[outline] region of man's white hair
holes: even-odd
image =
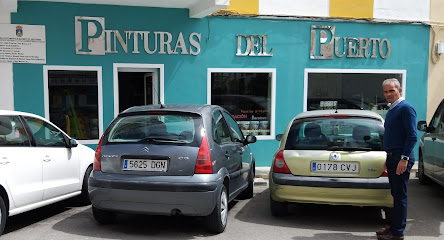
[[[400,81],[399,83],[398,79],[394,78],[391,78],[384,80],[382,84],[382,86],[388,85],[392,83],[393,83],[396,88],[399,89],[401,88]]]

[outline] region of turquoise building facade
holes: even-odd
[[[419,24],[379,23],[344,21],[311,20],[291,18],[272,18],[210,16],[200,19],[188,18],[188,10],[140,7],[24,1],[18,1],[18,12],[11,14],[11,24],[24,25],[44,25],[46,34],[46,64],[13,64],[15,110],[35,113],[51,119],[51,112],[60,100],[64,106],[70,105],[53,94],[66,95],[57,91],[57,74],[64,70],[97,72],[96,94],[76,98],[76,102],[82,102],[96,111],[98,117],[86,118],[84,122],[97,122],[96,126],[82,131],[93,131],[93,135],[84,134],[80,141],[95,149],[99,136],[124,106],[119,104],[132,97],[131,90],[122,91],[138,71],[150,76],[143,82],[151,84],[148,103],[183,103],[204,104],[222,101],[214,97],[217,91],[226,91],[227,86],[218,87],[226,76],[232,81],[248,76],[244,84],[228,94],[248,96],[258,92],[265,92],[266,103],[264,108],[241,109],[234,114],[239,115],[239,122],[268,122],[263,133],[250,129],[244,130],[258,135],[258,142],[250,145],[256,158],[256,166],[270,166],[279,142],[274,139],[275,135],[283,132],[291,119],[300,112],[310,110],[309,99],[316,99],[324,104],[334,97],[347,97],[358,100],[370,109],[384,113],[382,94],[380,84],[385,77],[398,77],[403,85],[405,97],[416,108],[418,119],[426,119],[428,63],[429,51],[429,27]],[[103,26],[104,50],[95,33]],[[148,38],[148,53],[144,47],[144,33]],[[323,53],[332,53],[331,58],[321,59]],[[90,43],[97,43],[98,48],[84,46]],[[90,86],[78,84],[76,91]],[[248,53],[248,40],[252,45],[252,51]],[[260,79],[261,84],[255,85],[253,79]],[[69,115],[73,121],[72,111],[64,115]],[[70,84],[74,84],[71,76]]]

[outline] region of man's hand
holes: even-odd
[[[399,175],[403,174],[406,170],[407,169],[408,161],[402,160],[402,158],[399,162],[396,170],[396,174]]]

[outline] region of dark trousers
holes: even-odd
[[[406,171],[403,174],[399,175],[396,174],[396,170],[399,162],[401,158],[401,153],[388,153],[386,162],[389,181],[391,189],[391,194],[394,199],[394,206],[392,214],[391,225],[390,230],[393,235],[400,236],[404,236],[404,230],[406,226],[407,210],[407,188],[410,175],[410,172],[415,160],[411,155]]]

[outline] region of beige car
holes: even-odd
[[[320,110],[304,112],[292,119],[284,133],[277,135],[276,139],[281,141],[275,155],[269,175],[270,197],[270,204],[272,215],[278,216],[287,214],[287,203],[305,203],[380,207],[385,210],[385,214],[391,214],[393,203],[387,173],[382,169],[387,155],[382,149],[383,131],[383,118],[376,113],[365,110],[340,110]]]

